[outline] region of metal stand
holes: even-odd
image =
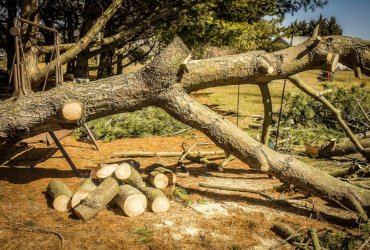
[[[51,137],[57,146],[58,148],[62,153],[64,157],[72,169],[74,173],[77,177],[81,177],[81,174],[72,161],[68,154],[65,150],[63,146],[60,142],[58,138],[53,131],[50,131],[49,133]]]

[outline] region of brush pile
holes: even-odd
[[[63,181],[57,180],[51,180],[48,185],[47,190],[48,195],[52,198],[54,208],[58,211],[66,212],[71,209],[80,218],[86,221],[92,218],[108,205],[114,205],[122,209],[125,214],[130,217],[141,215],[149,208],[152,212],[157,213],[169,211],[170,205],[170,201],[162,191],[165,188],[169,185],[174,185],[176,181],[176,176],[172,171],[160,166],[153,169],[144,181],[140,174],[131,162],[124,162],[120,164],[100,164],[97,171],[91,175],[91,177],[83,181],[77,191],[73,194]]]

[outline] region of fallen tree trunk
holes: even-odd
[[[75,128],[88,121],[108,115],[136,110],[151,105],[160,107],[179,120],[203,132],[222,149],[232,154],[251,167],[261,170],[293,185],[330,201],[336,201],[354,208],[365,216],[361,206],[370,209],[370,192],[343,182],[290,156],[278,153],[259,143],[226,119],[191,98],[187,93],[193,91],[211,87],[250,82],[264,83],[283,78],[308,69],[321,68],[322,60],[316,54],[323,51],[343,54],[342,63],[351,66],[360,50],[363,73],[370,74],[370,54],[361,41],[353,38],[332,36],[318,40],[313,38],[300,45],[274,53],[254,52],[225,57],[190,61],[183,67],[185,60],[190,52],[178,38],[149,64],[134,74],[127,76],[118,76],[96,81],[88,85],[65,84],[49,91],[3,101],[0,106],[0,140],[15,140],[51,130],[56,130],[62,127]],[[59,113],[70,102],[81,102],[83,111],[80,120],[74,122],[66,121]],[[271,73],[266,73],[266,62],[276,69]],[[265,63],[259,63],[265,59]]]
[[[336,140],[332,140],[327,146],[319,147],[317,153],[318,157],[327,158],[337,156],[343,156],[345,155],[358,153],[358,151],[351,141],[349,141],[337,144]],[[366,151],[367,148],[370,148],[370,138],[366,138],[368,139],[363,139],[358,141]]]
[[[72,194],[72,193],[69,189],[65,184],[65,183],[59,180],[51,180],[48,185],[47,190],[47,192],[53,200],[52,206],[58,211],[62,212],[66,212],[70,207],[70,201]]]
[[[86,221],[92,218],[99,212],[116,196],[119,191],[119,186],[117,181],[111,177],[108,177],[93,191],[78,205],[73,209],[76,215]]]
[[[145,212],[147,205],[147,200],[144,194],[142,193],[137,189],[129,185],[124,185],[120,186],[119,191],[117,195],[114,199],[114,203],[122,209],[125,214],[129,217],[132,217],[140,215]]]

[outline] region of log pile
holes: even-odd
[[[75,193],[73,194],[64,182],[57,180],[51,180],[47,188],[47,192],[52,201],[52,207],[58,211],[65,212],[70,210],[81,219],[88,221],[108,205],[114,205],[120,208],[126,216],[131,217],[142,215],[148,209],[155,213],[167,212],[170,207],[170,201],[162,191],[169,185],[174,185],[176,182],[176,176],[172,171],[161,166],[156,167],[152,170],[144,181],[141,175],[133,165],[126,162],[119,164],[99,164],[99,170],[94,173],[93,178],[89,178],[83,181]]]

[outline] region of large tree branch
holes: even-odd
[[[111,18],[119,8],[124,0],[114,0],[112,3],[95,23],[83,38],[73,46],[67,51],[60,56],[60,63],[63,64],[68,62],[74,58],[78,54],[82,51],[90,44],[91,40],[95,37]],[[49,67],[46,67],[40,70],[36,73],[29,76],[29,81],[33,83],[36,82],[41,82],[47,75],[49,70],[49,75],[55,72],[55,67],[58,63],[57,58],[49,63]]]
[[[77,85],[70,83],[65,84],[50,91],[12,99],[2,102],[0,106],[0,140],[17,139],[63,127],[76,127],[87,121],[112,114],[136,110],[145,106],[154,105],[161,107],[179,120],[203,132],[213,140],[218,146],[236,156],[245,163],[254,168],[260,169],[302,189],[322,197],[327,200],[336,201],[350,206],[361,214],[362,219],[367,217],[362,208],[370,209],[370,191],[359,188],[342,182],[292,157],[281,154],[272,150],[258,142],[221,116],[195,101],[186,93],[192,90],[190,82],[180,82],[179,77],[187,70],[186,63],[189,54],[188,50],[181,40],[177,39],[149,64],[139,71],[127,77],[121,75],[93,82],[89,85]],[[205,88],[212,86],[209,75],[209,68],[216,65],[197,61],[206,66],[203,72],[197,69],[205,78],[198,78],[192,73],[195,79],[202,83],[195,82],[196,89]],[[267,74],[269,67],[261,60],[258,54],[253,59],[250,53],[247,61],[258,61],[255,79]],[[230,76],[222,67],[211,71],[217,73],[216,80],[220,83],[222,78],[220,72],[224,74],[225,82]],[[299,68],[317,67],[319,61],[307,59],[306,67],[301,60]],[[235,64],[235,67],[240,69],[238,80],[245,74],[252,78],[251,71]],[[77,112],[64,112],[72,107],[81,107],[81,115]],[[227,67],[231,67],[233,60],[226,56]],[[295,58],[300,57],[296,54],[289,57]],[[238,73],[233,69],[232,74]],[[289,64],[282,67],[288,68]],[[220,58],[216,60],[221,63]]]
[[[370,75],[370,49],[366,47],[362,40],[354,38],[341,36],[332,36],[328,37],[324,37],[319,40],[312,38],[303,43],[293,47],[271,53],[260,51],[200,60],[194,60],[187,63],[187,70],[184,74],[181,81],[184,87],[188,92],[200,90],[205,88],[229,85],[244,84],[254,84],[270,82],[279,79],[283,79],[300,72],[312,69],[330,69],[333,62],[322,56],[330,54],[331,60],[336,58],[339,53],[339,61],[351,68],[358,64],[364,74]],[[268,67],[273,67],[273,73],[267,73]]]
[[[320,196],[330,201],[336,200],[344,204],[350,204],[356,210],[355,203],[359,203],[367,208],[370,208],[370,192],[345,183],[290,156],[285,155],[272,150],[266,146],[261,144],[228,120],[193,99],[189,96],[180,88],[174,88],[163,92],[159,97],[157,105],[165,110],[177,119],[188,125],[198,129],[203,132],[210,138],[220,147],[226,151],[231,153],[248,165],[253,168],[259,169],[275,176],[282,181],[287,182],[312,193]]]

